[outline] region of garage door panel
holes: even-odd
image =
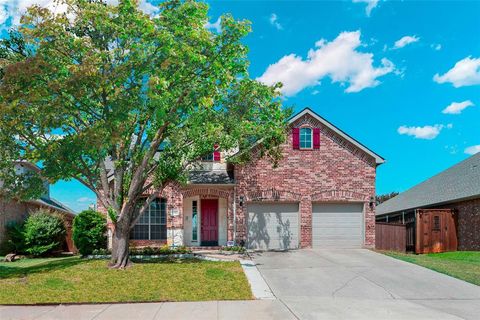
[[[323,240],[321,248],[357,248],[358,246],[358,241],[354,240],[350,241],[346,240],[333,240],[329,239],[331,240]]]
[[[289,249],[298,247],[298,232],[299,228],[298,209],[298,204],[250,204],[247,208],[248,213],[247,224],[247,247],[253,249],[267,250],[274,249]]]
[[[352,248],[361,247],[363,244],[364,233],[363,232],[363,204],[359,203],[337,204],[314,204],[312,207],[312,243],[313,247],[323,247]]]
[[[346,238],[357,238],[362,235],[362,231],[361,229],[360,231],[358,227],[353,227],[349,228],[344,228],[340,229],[330,228],[317,228],[316,231],[319,231],[313,234],[313,237],[318,239],[322,238],[326,238],[330,236],[340,236]]]

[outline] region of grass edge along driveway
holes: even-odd
[[[380,252],[391,257],[401,260],[419,265],[427,268],[468,282],[480,286],[480,251],[462,251],[416,255],[416,254],[403,253],[387,251]]]
[[[76,257],[32,259],[21,260],[10,263],[0,262],[0,304],[78,303],[140,302],[155,301],[197,301],[220,300],[245,300],[253,298],[249,284],[239,262],[219,262],[196,260],[185,260],[173,259],[165,261],[134,263],[132,267],[125,270],[111,270],[106,267],[107,261],[103,260],[89,260]]]

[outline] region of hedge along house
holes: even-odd
[[[375,242],[375,209],[374,204],[376,169],[385,160],[308,108],[289,119],[289,128],[285,143],[281,147],[283,157],[275,168],[269,160],[261,158],[254,147],[250,150],[252,158],[248,164],[234,165],[228,161],[228,153],[217,148],[213,153],[201,159],[198,166],[189,173],[189,183],[183,186],[176,184],[168,185],[151,205],[149,211],[140,219],[131,232],[131,245],[139,246],[170,244],[192,246],[225,246],[227,242],[246,245],[250,249],[268,250],[273,249],[289,249],[311,247],[335,247],[350,248],[373,247]],[[99,205],[99,210],[107,211]]]
[[[420,253],[462,250],[480,250],[480,152],[472,156],[389,200],[381,204],[377,208],[376,221],[382,223],[397,223],[406,225],[406,242],[407,250]]]
[[[49,183],[45,181],[44,186],[44,193],[40,198],[23,201],[16,199],[8,199],[1,196],[2,183],[0,180],[0,244],[6,240],[6,228],[9,223],[17,222],[18,223],[23,221],[27,218],[29,214],[39,209],[45,209],[54,213],[57,213],[63,216],[67,233],[64,245],[64,251],[72,252],[76,252],[76,249],[73,243],[72,236],[72,225],[75,215],[72,210],[62,203],[50,196],[50,187]],[[18,161],[15,165],[16,174],[21,175],[25,174],[30,171],[38,172],[42,169],[31,163],[23,161]]]

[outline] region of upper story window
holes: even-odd
[[[131,235],[131,239],[138,240],[163,240],[167,239],[167,227],[166,229],[167,219],[166,214],[167,212],[165,199],[158,198],[151,202],[149,207],[140,218],[132,230]]]
[[[213,161],[214,158],[213,153],[209,153],[208,155],[202,157],[202,161]]]
[[[312,149],[312,129],[310,128],[300,128],[300,149]]]
[[[219,146],[215,144],[213,152],[206,155],[201,158],[202,161],[216,162],[220,161],[221,156],[219,148]]]

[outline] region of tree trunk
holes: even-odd
[[[124,226],[123,227],[121,223],[117,223],[117,225],[114,231],[112,239],[112,253],[111,260],[109,266],[114,269],[123,269],[131,265],[131,261],[129,259],[129,230],[128,226]]]

